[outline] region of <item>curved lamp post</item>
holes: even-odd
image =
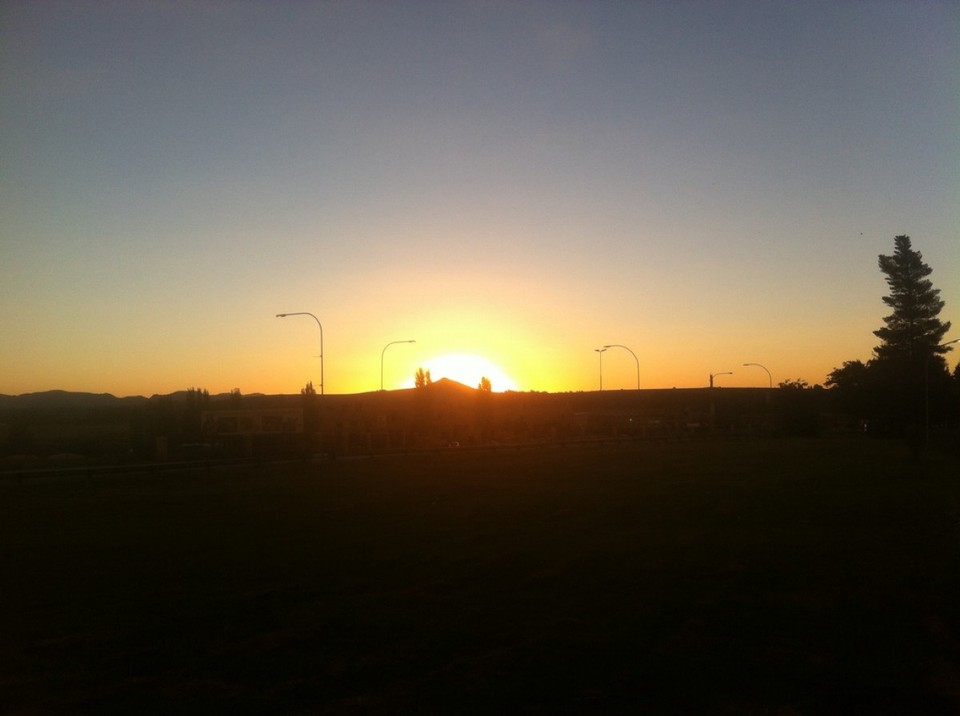
[[[929,447],[930,439],[930,420],[929,397],[929,363],[931,355],[926,357],[924,370],[925,376],[925,444]],[[960,342],[960,339],[954,339],[938,345],[937,348],[942,348]]]
[[[768,387],[772,388],[772,377],[769,370],[764,366],[758,363],[744,363],[743,365],[744,367],[751,366],[759,367],[763,369],[767,373],[769,386]]]
[[[731,371],[722,372],[714,373],[710,374],[709,378],[710,382],[710,388],[714,388],[714,379],[716,376],[732,374],[734,373]]]
[[[620,344],[611,344],[603,346],[604,349],[607,349],[615,347],[619,347],[624,349],[631,353],[634,358],[636,363],[637,383],[637,390],[640,391],[640,380],[639,361],[635,353],[631,349],[624,345]]]
[[[599,389],[602,393],[602,353],[608,348],[604,347],[602,348],[594,349],[599,355],[600,362],[599,365]]]
[[[321,362],[321,377],[320,381],[321,395],[325,394],[324,393],[323,344],[323,331],[322,326],[318,318],[314,314],[307,312],[292,312],[288,313],[275,314],[279,318],[284,318],[288,316],[303,315],[312,317],[317,322],[320,332],[320,353],[319,357]]]
[[[384,390],[383,385],[384,381],[383,377],[384,371],[383,369],[384,365],[384,355],[387,348],[392,345],[402,343],[415,343],[417,340],[400,340],[396,341],[392,341],[385,345],[381,353],[381,383],[380,388],[381,392]]]

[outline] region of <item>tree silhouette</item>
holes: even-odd
[[[872,362],[865,363],[859,360],[844,361],[841,368],[836,368],[828,375],[825,383],[826,387],[835,390],[838,397],[841,408],[848,413],[861,418],[870,412],[870,407],[876,388],[875,372],[872,367]]]
[[[845,361],[841,368],[835,368],[828,376],[825,384],[829,388],[837,388],[843,390],[853,390],[866,388],[869,384],[870,379],[869,374],[869,365],[859,360]]]
[[[895,249],[893,255],[879,255],[879,267],[886,276],[886,281],[890,289],[890,295],[882,297],[884,302],[894,310],[891,314],[883,319],[886,325],[873,333],[883,342],[874,349],[877,361],[907,362],[915,365],[932,357],[945,354],[950,348],[939,346],[951,325],[949,321],[944,323],[937,317],[945,304],[939,297],[940,292],[927,277],[933,270],[923,262],[921,253],[912,249],[910,238],[904,234],[895,237]]]
[[[880,255],[878,262],[891,292],[882,299],[894,311],[883,319],[886,325],[873,333],[882,341],[875,349],[874,369],[878,375],[885,412],[906,427],[908,440],[915,455],[919,455],[923,439],[921,424],[930,422],[930,403],[933,396],[935,412],[939,412],[940,397],[949,378],[946,363],[942,355],[951,349],[941,344],[951,322],[942,322],[938,316],[944,304],[928,277],[933,271],[922,259],[920,252],[913,249],[908,235],[895,236],[895,249],[892,255]]]
[[[482,377],[478,386],[478,390],[483,393],[488,393],[492,392],[491,381],[486,376]]]
[[[424,388],[432,383],[429,369],[425,371],[421,366],[415,374],[415,388]]]
[[[180,436],[174,436],[178,442],[198,442],[202,439],[201,422],[201,416],[203,411],[209,408],[210,400],[209,392],[205,389],[190,388],[186,391],[179,428]]]
[[[306,385],[300,391],[301,396],[300,400],[302,408],[304,440],[304,450],[307,452],[318,449],[317,438],[320,423],[319,404],[317,393],[312,381],[308,381]]]
[[[938,319],[944,303],[928,277],[932,272],[919,251],[913,250],[909,236],[899,235],[894,238],[894,252],[890,255],[879,255],[878,264],[889,288],[889,294],[881,299],[893,311],[883,319],[885,325],[873,332],[882,342],[874,348],[874,357],[865,364],[849,360],[829,374],[827,385],[837,389],[841,400],[847,409],[855,409],[863,418],[878,419],[880,430],[904,434],[915,454],[919,455],[924,440],[923,427],[926,423],[928,434],[931,418],[945,415],[944,404],[951,383],[944,355],[950,348],[941,343],[951,324]]]
[[[827,386],[836,390],[842,407],[862,420],[877,420],[879,431],[904,435],[917,456],[924,442],[923,425],[929,430],[931,420],[943,419],[951,413],[950,402],[951,382],[944,354],[951,349],[942,341],[951,324],[938,319],[944,304],[928,277],[933,271],[923,260],[920,252],[913,249],[908,235],[895,236],[893,254],[879,256],[878,263],[891,292],[881,299],[893,312],[883,319],[885,325],[873,332],[882,341],[874,350],[874,357],[865,364],[860,361],[847,361],[828,375]]]

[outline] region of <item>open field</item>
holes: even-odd
[[[283,713],[420,713],[571,712],[848,714],[960,712],[960,466],[954,458],[931,456],[916,464],[898,442],[817,440],[559,448],[481,453],[460,452],[147,475],[0,482],[0,568],[4,577],[0,621],[0,710],[13,713],[96,712],[273,711]]]

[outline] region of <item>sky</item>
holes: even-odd
[[[56,389],[143,396],[195,387],[215,392],[297,393],[309,381],[331,394],[411,386],[416,368],[476,385],[483,370],[496,390],[580,391],[646,388],[707,386],[759,387],[773,381],[801,379],[815,385],[846,360],[869,360],[887,309],[877,255],[892,253],[894,236],[907,233],[930,267],[955,339],[960,330],[960,3],[951,2],[539,2],[263,2],[177,1],[8,2],[0,13],[0,394]]]

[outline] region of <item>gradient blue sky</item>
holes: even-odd
[[[274,318],[278,312],[310,311],[323,322],[326,393],[349,393],[379,388],[382,350],[390,340],[417,339],[385,353],[385,387],[400,387],[420,365],[444,373],[439,355],[479,355],[504,371],[521,390],[594,390],[599,382],[597,346],[619,342],[636,352],[643,388],[705,386],[710,373],[732,370],[718,385],[766,386],[767,374],[742,363],[761,362],[777,380],[800,378],[816,384],[845,360],[869,358],[886,310],[877,254],[893,252],[893,236],[906,232],[931,266],[956,338],[960,332],[960,3],[950,2],[8,2],[0,10],[0,394],[60,389],[147,395],[197,386],[213,391],[296,392],[310,379],[319,384],[318,329],[308,317]],[[626,350],[603,354],[603,388],[635,388],[637,364]]]

